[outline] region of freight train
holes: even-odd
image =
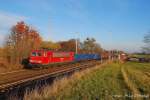
[[[59,63],[76,62],[90,60],[100,60],[101,58],[102,57],[98,54],[76,54],[73,52],[56,52],[48,50],[33,50],[30,55],[29,60],[29,62],[30,66],[34,67],[46,65]]]

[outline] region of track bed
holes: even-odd
[[[8,73],[4,74],[5,73],[1,74],[0,75],[0,92],[4,92],[4,91],[14,87],[18,85],[23,84],[23,83],[31,81],[36,80],[47,77],[55,77],[62,74],[69,73],[69,72],[77,70],[82,69],[89,67],[95,66],[96,64],[100,64],[100,61],[87,61],[85,62],[80,62],[68,64],[57,66],[52,66],[46,69],[35,69],[29,70],[25,69],[18,71]]]

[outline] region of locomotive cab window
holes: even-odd
[[[36,56],[36,52],[32,52],[31,56],[32,54],[32,56]]]
[[[32,54],[30,55],[35,56],[42,56],[42,53],[40,52],[32,52]]]
[[[44,51],[44,57],[48,56],[47,55],[46,51],[45,53]]]
[[[42,53],[41,52],[37,52],[37,56],[42,56]]]

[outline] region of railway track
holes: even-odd
[[[89,62],[72,63],[67,65],[67,64],[60,66],[50,67],[47,69],[43,69],[37,70],[39,69],[27,70],[23,70],[11,72],[0,74],[0,92],[5,92],[7,90],[12,89],[12,88],[21,84],[35,80],[38,80],[43,78],[44,79],[46,77],[55,77],[62,74],[68,73],[72,71],[72,72],[76,70],[83,69],[94,66],[97,64],[100,64],[100,61],[87,61]]]

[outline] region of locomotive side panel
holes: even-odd
[[[70,62],[74,60],[74,53],[72,52],[54,52],[52,53],[51,62],[55,63],[56,62]]]
[[[72,52],[55,52],[43,50],[36,50],[32,51],[32,52],[30,56],[30,61],[29,59],[30,64],[42,64],[40,65],[44,64],[42,65],[54,63],[65,62],[70,62],[74,60],[74,53]]]

